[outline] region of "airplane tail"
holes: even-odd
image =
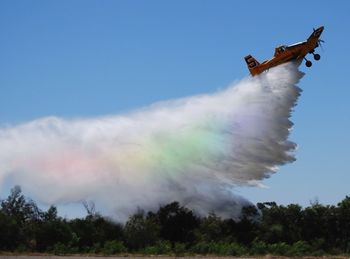
[[[256,74],[256,69],[260,64],[253,56],[249,55],[244,58],[247,64],[248,68],[250,72],[253,76]]]

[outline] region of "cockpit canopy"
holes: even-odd
[[[279,46],[275,48],[275,52],[274,56],[276,56],[282,53],[286,50],[286,45],[282,45],[280,46]]]

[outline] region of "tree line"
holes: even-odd
[[[0,201],[0,251],[21,252],[25,253],[36,252],[58,254],[102,254],[106,255],[131,253],[159,255],[209,254],[222,255],[260,255],[269,254],[291,256],[335,254],[350,254],[350,197],[346,197],[336,205],[323,205],[316,202],[305,208],[295,204],[285,206],[270,202],[243,207],[239,219],[223,219],[212,213],[204,217],[200,217],[194,212],[176,202],[162,206],[155,212],[145,212],[141,210],[130,216],[125,224],[121,224],[101,215],[95,211],[94,206],[84,203],[87,213],[85,218],[68,219],[58,216],[56,207],[52,206],[46,211],[40,210],[34,201],[24,196],[19,186],[15,186],[8,197]]]

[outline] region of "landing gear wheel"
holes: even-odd
[[[314,54],[314,58],[316,61],[320,60],[321,56],[318,54]]]
[[[312,62],[308,60],[307,60],[305,64],[307,68],[308,67],[311,67],[312,66]]]

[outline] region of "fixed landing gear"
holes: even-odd
[[[314,53],[314,51],[310,51],[312,52],[308,52],[313,55],[314,60],[318,61],[319,59],[320,61],[321,56],[318,54]],[[312,66],[312,62],[309,60],[307,60],[304,56],[304,60],[307,62],[305,63],[306,67],[310,67]]]
[[[303,58],[306,60],[305,66],[306,64],[306,67],[311,67],[312,66],[312,62],[311,61],[306,59],[307,58]]]
[[[319,59],[320,61],[321,56],[318,54],[314,54],[313,52],[314,60],[318,61]]]
[[[321,56],[318,54],[314,53],[314,50],[313,50],[308,53],[311,54],[312,54],[314,58],[314,60],[318,61],[319,59],[320,61]]]

